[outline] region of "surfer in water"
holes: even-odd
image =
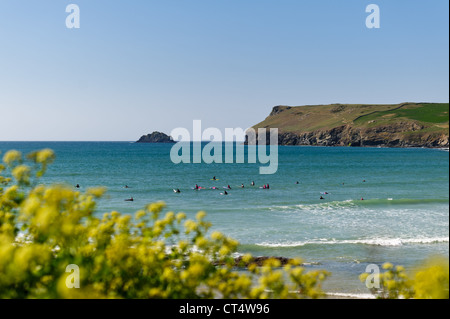
[[[227,191],[225,190],[223,194],[226,195],[228,195]]]
[[[125,200],[126,201],[134,201],[133,197],[130,198]]]
[[[227,188],[230,189],[231,189],[230,185],[227,185]]]
[[[320,199],[323,200],[324,199],[323,196],[320,196]]]
[[[80,186],[78,183],[75,187],[76,187],[77,189],[81,187]]]
[[[175,191],[175,193],[180,193],[182,192],[178,189],[177,189],[173,191]]]
[[[195,186],[195,190],[198,190],[199,188],[200,187],[196,184]]]
[[[253,181],[252,180],[251,186],[255,186],[255,182]]]
[[[241,184],[241,188],[244,188],[244,184]]]
[[[215,181],[216,180],[216,176],[215,176],[211,179]]]

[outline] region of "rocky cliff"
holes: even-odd
[[[253,129],[264,128],[278,128],[279,132],[278,139],[278,145],[306,145],[329,146],[370,146],[393,147],[421,147],[440,148],[449,147],[448,104],[403,103],[398,105],[345,105],[341,104],[333,105],[307,106],[300,107],[276,106],[264,121],[254,126]],[[266,143],[270,145],[269,130],[267,130]]]

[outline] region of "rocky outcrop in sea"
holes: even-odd
[[[172,138],[172,137],[165,134],[165,133],[154,131],[156,132],[154,132],[150,134],[144,135],[135,143],[175,143]]]

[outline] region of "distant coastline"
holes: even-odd
[[[405,148],[409,147],[428,148],[449,148],[449,103],[400,103],[402,104],[383,105],[345,104],[292,106],[275,106],[269,116],[263,121],[253,126],[257,134],[259,128],[266,128],[266,144],[270,144],[268,128],[278,128],[278,145],[293,146],[336,146]],[[246,140],[246,144],[250,143]]]

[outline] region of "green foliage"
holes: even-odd
[[[424,122],[435,123],[444,123],[449,122],[449,103],[436,103],[434,104],[423,104],[423,106],[418,108],[405,109],[396,111],[398,117],[403,117],[412,119]]]
[[[420,104],[419,106],[409,107],[404,107],[399,109],[380,111],[376,111],[365,116],[359,118],[355,123],[362,124],[372,120],[381,121],[385,118],[386,119],[390,119],[390,121],[394,121],[401,118],[414,120],[427,123],[449,123],[449,103],[429,103],[427,104]]]
[[[413,275],[408,275],[403,266],[395,266],[390,263],[383,264],[384,273],[379,274],[380,289],[372,289],[372,291],[379,299],[408,299],[412,298],[417,299],[449,299],[449,261],[441,257],[436,257],[428,260],[415,271]],[[361,281],[366,281],[369,273],[365,273],[360,276]]]
[[[92,188],[83,193],[66,186],[39,186],[39,180],[55,157],[51,150],[44,150],[27,155],[33,167],[26,165],[21,152],[9,151],[3,157],[4,165],[0,165],[0,173],[6,170],[7,177],[0,176],[0,298],[317,298],[321,296],[321,284],[329,274],[324,271],[306,272],[297,259],[281,269],[279,261],[270,259],[261,268],[251,263],[247,272],[236,272],[232,255],[239,243],[217,231],[206,236],[211,226],[205,219],[206,213],[200,211],[194,220],[188,220],[184,213],[167,212],[163,215],[164,203],[149,204],[133,216],[112,212],[99,217],[96,213],[96,200],[104,194],[105,188]],[[80,267],[80,289],[69,289],[66,282],[70,273],[66,273],[66,266],[74,264]],[[242,261],[247,262],[253,258],[247,254]]]

